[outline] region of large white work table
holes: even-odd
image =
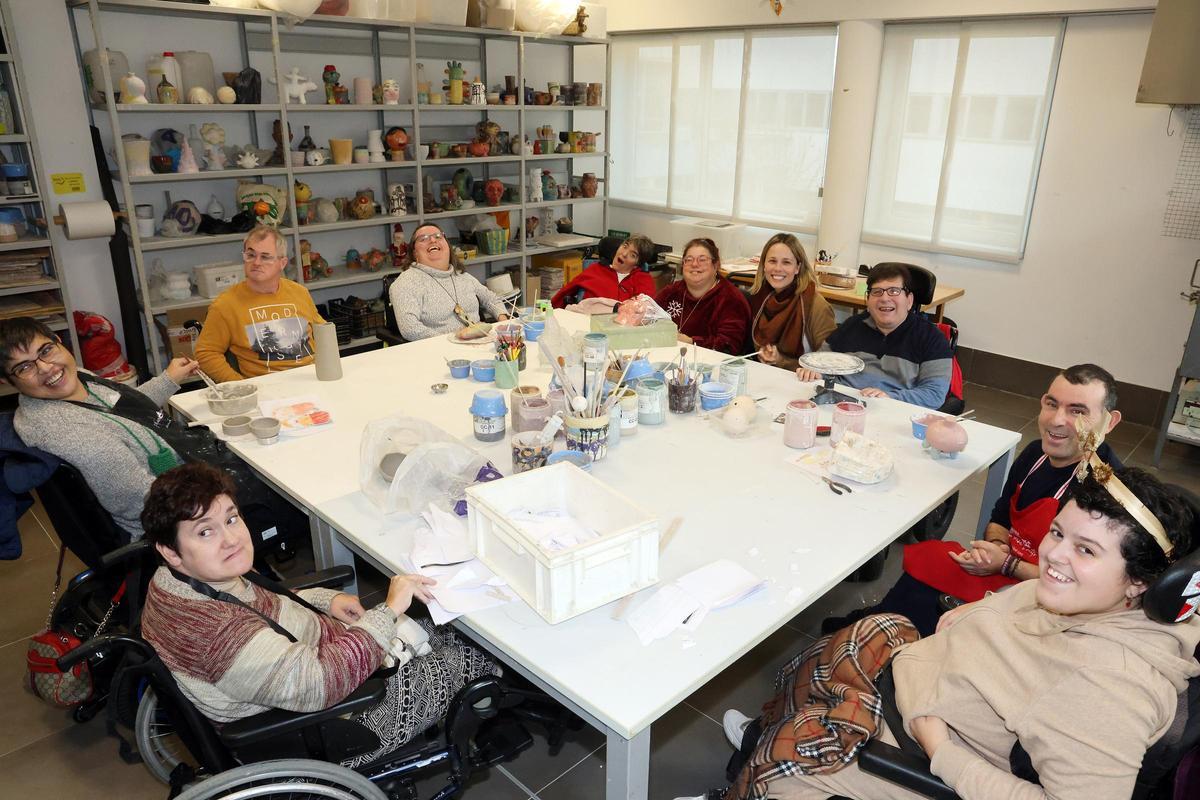
[[[636,436],[623,438],[591,473],[659,517],[662,530],[677,516],[683,523],[661,556],[659,578],[665,583],[719,558],[730,558],[767,580],[767,588],[741,604],[709,614],[697,630],[642,645],[627,623],[613,620],[611,604],[552,627],[521,601],[460,618],[457,623],[490,652],[537,683],[607,735],[607,800],[643,800],[647,798],[651,724],[818,598],[953,493],[976,472],[987,471],[978,531],[982,530],[1002,487],[1019,434],[974,422],[966,423],[971,438],[966,451],[954,460],[933,460],[911,436],[909,418],[918,408],[887,399],[868,400],[867,435],[890,446],[895,454],[895,473],[878,486],[855,486],[852,494],[841,496],[784,459],[797,453],[782,444],[782,426],[770,421],[790,400],[811,396],[815,385],[799,383],[792,373],[756,363],[749,366],[749,394],[763,398],[755,428],[744,438],[731,439],[701,415],[669,416],[664,426],[640,426]],[[487,347],[459,345],[442,337],[343,358],[343,379],[319,383],[311,366],[258,378],[261,400],[315,394],[334,417],[333,429],[265,447],[251,440],[231,443],[234,451],[311,515],[317,566],[351,562],[352,553],[393,574],[410,547],[403,520],[387,519],[359,489],[359,440],[367,421],[396,413],[425,418],[479,450],[507,475],[512,465],[508,440],[488,445],[473,439],[468,405],[475,390],[491,385],[449,378],[444,358],[486,358]],[[199,391],[173,398],[172,406],[193,419],[212,421]],[[533,351],[521,382],[545,388],[552,376]],[[561,310],[556,315],[569,329],[584,330],[587,319]],[[679,348],[655,350],[651,358],[669,359]],[[432,394],[431,383],[450,383],[447,394]],[[722,355],[701,350],[701,362],[717,362]],[[828,424],[830,411],[824,407],[821,423]]]

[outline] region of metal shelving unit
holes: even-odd
[[[43,223],[49,216],[40,181],[36,132],[25,110],[28,102],[23,89],[24,81],[17,35],[13,27],[8,0],[0,0],[0,56],[0,83],[7,91],[12,109],[14,130],[0,134],[0,152],[9,163],[27,163],[32,193],[0,195],[0,207],[21,209],[27,228],[26,233],[13,242],[0,243],[0,254],[8,256],[25,252],[42,262],[42,279],[19,285],[0,286],[0,317],[33,315],[64,335],[63,342],[78,355],[78,342],[72,323],[72,309],[66,284],[58,264],[53,242]],[[26,299],[41,304],[34,308],[19,310],[15,307],[4,308],[13,299],[45,293],[44,297]],[[4,383],[0,394],[14,394],[13,388]]]
[[[594,158],[603,162],[603,174],[596,170],[603,192],[609,184],[608,152],[496,156],[477,158],[429,158],[350,165],[293,166],[288,159],[283,166],[241,169],[231,164],[221,171],[143,176],[121,179],[128,172],[121,146],[112,148],[117,162],[116,178],[127,210],[136,206],[135,187],[193,186],[198,182],[273,178],[286,182],[288,215],[280,229],[289,239],[289,249],[297,262],[301,240],[313,238],[312,250],[321,251],[316,238],[333,231],[383,229],[375,245],[387,250],[391,226],[503,211],[517,215],[518,225],[541,209],[601,204],[602,234],[608,225],[606,197],[562,199],[528,202],[530,170],[545,165],[572,177],[575,159]],[[243,67],[250,65],[251,53],[270,55],[270,69],[263,72],[263,81],[284,84],[284,58],[293,53],[319,53],[334,61],[349,36],[368,49],[374,67],[373,84],[383,81],[384,46],[407,51],[400,57],[389,51],[388,58],[408,59],[409,99],[417,99],[417,62],[466,46],[478,49],[481,78],[487,85],[486,47],[491,41],[516,48],[516,85],[525,86],[526,42],[568,47],[568,82],[574,78],[576,46],[605,47],[605,86],[611,86],[611,57],[606,40],[559,36],[535,36],[517,32],[343,17],[315,16],[297,26],[275,12],[202,5],[170,0],[68,0],[69,6],[87,14],[96,48],[106,53],[102,15],[141,15],[226,23],[239,39]],[[107,92],[104,104],[91,109],[107,115],[113,143],[121,141],[123,117],[163,123],[173,114],[185,115],[184,120],[198,120],[198,113],[247,114],[254,147],[258,147],[259,114],[266,114],[299,137],[298,126],[332,114],[375,115],[362,128],[389,128],[388,114],[404,113],[415,149],[432,140],[446,141],[447,136],[422,136],[431,129],[460,128],[494,116],[519,137],[527,133],[527,113],[569,112],[602,112],[604,133],[609,130],[609,106],[568,106],[401,104],[326,105],[279,102],[248,105],[120,104]],[[361,175],[377,181],[385,197],[388,178],[412,185],[416,211],[407,215],[300,225],[296,213],[294,183],[337,174]],[[520,174],[506,181],[517,187],[522,202],[450,211],[425,209],[422,189],[427,171],[447,167],[482,168],[485,181],[494,166],[515,166]],[[133,229],[129,231],[149,337],[156,338],[149,318],[175,308],[209,302],[199,296],[187,301],[151,301],[145,253],[237,242],[239,235],[140,238]],[[507,253],[471,258],[466,266],[482,266],[485,276],[494,266],[517,264],[522,288],[531,256],[571,248],[540,247],[514,238]],[[304,282],[313,291],[382,281],[399,270],[347,273],[343,268],[335,277]],[[113,86],[107,58],[101,58],[100,86]],[[151,346],[151,360],[157,370],[165,362],[158,347]],[[444,115],[434,122],[427,115],[447,113],[463,122],[447,122]],[[204,48],[203,38],[190,46]]]

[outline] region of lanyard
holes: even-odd
[[[273,631],[294,643],[298,641],[295,636],[277,622],[262,612],[229,593],[215,589],[214,587],[193,577],[183,574],[168,566],[170,573],[178,580],[188,585],[197,592],[214,600],[225,602],[244,608],[262,618]],[[275,594],[286,596],[311,611],[321,616],[326,616],[324,612],[285,587],[252,571],[241,576],[249,582]]]
[[[157,476],[178,465],[178,461],[174,453],[157,434],[148,428],[144,429],[150,434],[152,443],[156,445],[157,451],[152,451],[131,428],[115,416],[101,411],[102,416],[106,417],[123,429],[138,445],[143,451],[147,459],[147,463],[152,473]],[[85,385],[88,395],[110,411],[114,408],[95,393],[90,386]]]

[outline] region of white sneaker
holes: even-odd
[[[723,726],[726,737],[734,749],[741,749],[743,737],[746,727],[754,720],[736,709],[728,709],[723,716]]]

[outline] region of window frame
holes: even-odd
[[[928,240],[868,232],[865,207],[870,203],[871,184],[868,176],[861,243],[898,248],[919,252],[950,255],[1002,263],[1020,264],[1026,250],[1042,160],[1049,127],[1068,17],[1051,17],[1058,22],[1043,94],[1044,108],[1040,130],[1030,139],[1035,150],[1025,191],[1025,203],[1019,246],[1016,251],[1002,251],[981,246],[965,247],[939,242],[951,172],[946,168],[952,161],[960,127],[968,125],[960,111],[968,99],[962,92],[973,29],[1004,24],[1043,21],[1048,18],[987,19],[958,22],[958,48],[946,122],[945,141],[940,163],[937,193]],[[925,23],[901,22],[885,24],[885,48],[888,28],[947,27],[947,21]],[[873,136],[878,131],[879,111],[878,101]],[[872,163],[868,168],[868,175],[874,166],[874,142],[872,148]],[[892,174],[887,179],[894,185],[896,175]],[[884,80],[881,70],[880,79],[881,88]],[[901,123],[901,137],[906,125]]]
[[[739,213],[741,206],[743,169],[746,141],[746,113],[753,38],[786,37],[806,34],[835,37],[834,64],[830,68],[836,68],[836,39],[840,32],[837,24],[821,24],[778,26],[754,26],[743,28],[716,28],[697,30],[682,30],[669,33],[612,33],[614,39],[628,39],[638,43],[672,43],[671,87],[669,92],[668,163],[664,203],[660,204],[621,198],[612,194],[608,199],[608,205],[631,210],[701,218],[743,224],[754,227],[775,228],[782,226],[798,233],[816,235],[820,224],[820,217],[812,224],[759,218]],[[733,33],[740,33],[742,38],[741,78],[738,106],[738,119],[731,213],[719,213],[678,206],[671,203],[673,175],[671,158],[676,136],[676,92],[679,74],[679,49],[681,40],[693,40],[698,36],[729,37]],[[831,82],[824,129],[827,139],[831,134],[833,82]],[[818,191],[824,193],[824,173]],[[806,118],[808,101],[806,96],[803,111]]]

